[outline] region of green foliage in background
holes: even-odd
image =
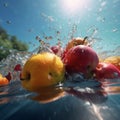
[[[0,29],[0,61],[4,58],[5,58],[9,55],[11,50],[26,51],[28,51],[29,46],[25,43],[24,43],[19,40],[18,40],[16,36],[12,36],[7,33],[6,30],[4,30],[1,26]]]

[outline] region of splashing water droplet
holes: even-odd
[[[0,62],[0,73],[1,73],[5,76],[7,76],[11,79],[14,80],[19,80],[20,78],[19,79],[20,73],[21,71],[23,66],[26,61],[33,53],[26,52],[22,52],[14,51],[9,55],[8,55],[6,59],[4,59],[1,61]],[[8,76],[9,72],[11,74]]]

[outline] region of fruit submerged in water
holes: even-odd
[[[25,64],[22,71],[21,76],[22,83],[23,87],[27,89],[27,90],[34,91],[39,91],[39,89],[43,87],[47,87],[53,85],[54,85],[64,80],[64,76],[65,72],[64,65],[60,58],[56,55],[48,52],[43,52],[45,53],[42,53],[35,55],[28,59],[28,60]]]
[[[64,61],[65,67],[67,72],[70,73],[82,73],[86,76],[89,76],[90,73],[91,75],[91,73],[96,67],[99,61],[98,57],[95,51],[91,48],[87,46],[82,45],[78,45],[76,46],[71,48],[66,54],[63,61]]]

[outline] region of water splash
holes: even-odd
[[[18,51],[12,51],[14,52],[10,52],[12,53],[6,57],[8,58],[2,60],[1,62],[0,60],[0,73],[4,76],[5,76],[9,73],[11,73],[12,79],[12,81],[21,79],[19,77],[20,71],[19,70],[15,70],[15,67],[18,67],[15,65],[20,65],[21,67],[22,68],[27,59],[33,54],[33,53]]]
[[[29,96],[30,92],[29,92],[25,90],[21,87],[20,76],[20,71],[21,73],[20,66],[22,70],[22,68],[27,59],[34,54],[37,54],[43,52],[49,52],[53,53],[53,52],[50,48],[50,46],[49,41],[53,39],[53,36],[47,36],[44,32],[42,37],[38,35],[34,38],[39,42],[39,46],[32,51],[33,52],[29,52],[15,51],[16,50],[11,51],[11,53],[7,58],[0,61],[0,73],[2,73],[4,77],[5,76],[10,72],[12,77],[12,79],[9,85],[7,86],[0,87],[0,104],[6,103],[10,101],[12,101],[12,99],[17,100],[22,98],[24,99],[29,98],[25,96]],[[99,104],[104,102],[108,99],[108,95],[120,94],[120,88],[119,86],[120,82],[119,78],[118,80],[110,80],[102,81],[102,82],[92,79],[88,79],[90,80],[85,79],[82,74],[79,74],[75,73],[77,74],[72,74],[67,77],[64,83],[62,83],[60,84],[54,87],[56,88],[49,93],[51,96],[51,93],[58,92],[58,90],[59,90],[63,92],[64,90],[65,94],[59,94],[62,95],[58,97],[59,99],[65,95],[65,96],[70,95],[77,97],[77,98],[82,100],[86,103],[87,102],[89,102],[89,104]],[[88,42],[92,45],[96,43],[96,41],[100,40],[102,39],[95,38],[98,32],[99,32],[97,27],[93,26],[91,26],[87,31],[88,36],[87,38]],[[60,37],[61,37],[61,31],[55,29],[55,36],[57,39],[57,43],[55,44],[61,47],[63,46],[62,41]],[[69,32],[68,39],[70,39],[74,37],[77,31],[77,25],[75,24],[73,25],[72,26],[72,30]],[[105,56],[108,55],[108,52],[104,53],[101,54]],[[39,98],[43,98],[44,95],[44,97],[46,96],[45,93],[42,97],[40,94]],[[105,6],[106,3],[102,3],[102,7]],[[116,51],[119,50],[119,46],[116,50]],[[49,91],[47,88],[46,91]],[[56,100],[55,97],[54,100]]]

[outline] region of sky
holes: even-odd
[[[107,51],[105,50],[110,50],[117,49],[117,51],[120,51],[120,41],[120,11],[119,13],[120,0],[0,0],[0,26],[1,26],[11,35],[15,35],[18,39],[27,43],[30,47],[30,51],[34,50],[35,48],[39,46],[39,42],[36,40],[36,36],[40,36],[38,37],[46,42],[50,43],[50,45],[54,45],[58,43],[58,40],[61,40],[63,44],[64,47],[71,38],[71,36],[76,37],[83,37],[87,36],[90,38],[94,38],[94,46],[93,44],[94,49],[99,51],[102,50]]]

